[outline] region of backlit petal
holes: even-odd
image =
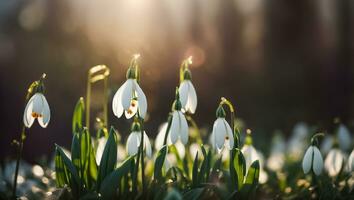
[[[40,125],[44,128],[46,128],[49,123],[51,115],[49,106],[47,101],[44,95],[41,95],[41,96],[43,103],[43,107],[42,111],[43,110],[41,114],[42,116],[38,118],[38,121]]]
[[[169,133],[169,135],[171,139],[171,141],[173,144],[177,142],[179,136],[180,130],[180,121],[178,111],[174,111],[173,113],[171,127]]]
[[[139,109],[139,113],[141,118],[145,118],[147,111],[147,100],[145,95],[143,91],[140,87],[136,82],[135,80],[136,88],[137,96],[139,104],[138,109]]]
[[[311,169],[313,157],[313,146],[311,146],[307,149],[302,162],[302,167],[305,174],[309,173]]]
[[[188,132],[189,128],[188,130],[188,124],[186,119],[184,115],[181,111],[178,111],[180,120],[181,127],[180,134],[180,138],[183,144],[187,144],[188,142],[188,136],[189,136]]]
[[[197,106],[197,97],[195,89],[191,81],[188,81],[189,90],[188,92],[188,96],[187,109],[188,109],[190,113],[194,114]]]
[[[315,145],[313,148],[314,155],[313,153],[313,170],[316,175],[320,175],[322,173],[323,165],[323,159],[321,154],[319,150]]]
[[[131,104],[131,101],[133,97],[133,93],[135,88],[134,87],[134,81],[136,80],[131,79],[127,79],[129,80],[126,80],[125,86],[122,90],[122,95],[121,99],[124,110],[128,110]]]
[[[24,125],[28,128],[30,128],[32,125],[34,121],[34,118],[32,117],[33,103],[33,96],[28,102],[25,108],[24,113],[23,119]]]
[[[130,156],[131,156],[135,155],[138,151],[139,144],[140,142],[139,133],[137,132],[132,132],[129,136],[127,140],[127,151]]]

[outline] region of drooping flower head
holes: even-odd
[[[336,147],[332,149],[331,149],[327,155],[324,164],[324,166],[329,175],[329,176],[333,177],[337,175],[338,175],[342,168],[344,163],[344,155],[340,149]]]
[[[193,63],[192,62],[191,57],[182,62],[181,69],[181,76],[179,88],[180,99],[182,106],[182,111],[187,112],[194,114],[197,106],[197,97],[195,89],[191,81],[192,80],[192,76],[190,71],[188,68],[189,64]]]
[[[217,118],[214,123],[212,132],[211,141],[213,142],[211,142],[214,148],[220,150],[225,146],[228,150],[231,150],[234,146],[234,141],[233,132],[230,126],[226,120],[225,119],[226,113],[222,106],[223,105],[219,105],[216,111],[216,118]]]
[[[131,156],[135,155],[139,152],[138,151],[141,141],[141,128],[138,122],[134,122],[132,125],[131,132],[127,140],[126,149],[127,153]],[[144,130],[143,138],[144,136],[144,141],[143,148],[146,152],[146,154],[150,159],[152,155],[152,151],[151,144],[147,135],[145,131]]]
[[[50,119],[50,109],[47,101],[44,95],[44,90],[45,90],[44,86],[43,81],[46,76],[44,73],[40,80],[34,82],[30,87],[28,93],[31,97],[28,102],[25,108],[24,113],[23,119],[24,125],[28,128],[30,128],[33,124],[35,120],[36,119],[37,119],[40,125],[44,128],[48,126]]]
[[[317,137],[319,136],[323,136],[323,134],[317,134],[312,137],[310,147],[306,150],[302,163],[303,170],[305,174],[309,173],[311,170],[315,175],[319,176],[322,172],[323,168],[323,159],[321,153],[318,148],[318,144]]]
[[[171,125],[170,129],[168,133],[168,137],[170,137],[170,141],[174,144],[180,139],[181,140],[183,144],[187,144],[189,135],[188,134],[188,124],[186,119],[185,116],[181,110],[182,108],[179,95],[178,88],[176,90],[176,97],[172,107],[172,118]]]
[[[127,79],[123,85],[118,89],[114,96],[112,103],[112,107],[114,115],[120,118],[124,112],[127,119],[132,118],[137,112],[141,118],[145,118],[147,110],[147,102],[146,97],[144,93],[140,87],[138,83],[139,79],[139,69],[137,64],[137,60],[139,57],[139,55],[135,55],[132,60],[130,66],[127,71],[126,77]]]

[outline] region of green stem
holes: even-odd
[[[15,172],[14,181],[13,186],[14,184],[12,195],[15,200],[16,198],[16,191],[17,185],[18,173],[19,169],[20,161],[22,154],[24,141],[26,137],[25,134],[25,126],[23,126],[22,131],[20,137],[19,149],[17,155],[16,167]]]
[[[145,194],[145,172],[144,155],[144,150],[143,152],[144,144],[144,119],[141,119],[140,123],[141,131],[141,140],[140,147],[141,157],[141,161],[142,175],[141,173],[142,183],[143,195]]]
[[[240,138],[238,131],[236,134],[235,127],[236,129],[235,124],[235,112],[234,107],[230,101],[223,97],[221,99],[220,105],[225,104],[229,107],[230,113],[231,126],[233,134],[236,147],[239,148],[239,136]]]
[[[168,123],[167,128],[165,133],[163,145],[166,145],[167,144],[167,140],[168,134],[170,130],[172,122],[172,114],[170,113],[168,118],[168,122],[166,123]]]

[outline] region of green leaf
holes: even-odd
[[[208,182],[210,173],[211,163],[212,158],[211,149],[209,149],[206,159],[205,175],[205,181]]]
[[[192,186],[194,186],[194,187],[198,185],[198,164],[199,166],[198,159],[198,151],[197,153],[194,160],[193,164],[192,179]]]
[[[70,178],[69,179],[69,185],[71,188],[74,196],[77,196],[81,190],[79,186],[81,185],[79,176],[77,171],[75,167],[68,157],[66,156],[64,152],[60,146],[56,145],[56,151],[66,168]]]
[[[200,199],[204,191],[204,188],[194,188],[196,189],[192,189],[188,191],[185,194],[184,192],[183,199],[186,200],[195,200]]]
[[[100,189],[100,185],[107,175],[111,173],[113,171],[117,161],[117,136],[114,128],[112,127],[110,131],[109,136],[104,149],[99,168],[97,180],[97,187],[98,191]]]
[[[248,170],[245,182],[245,184],[250,184],[254,185],[258,184],[259,175],[260,171],[260,168],[259,161],[257,160],[253,162]]]
[[[246,172],[246,164],[245,159],[242,153],[239,149],[235,149],[234,154],[233,164],[236,174],[237,181],[237,185],[239,190],[241,189],[244,181],[244,177]]]
[[[76,133],[75,132],[72,139],[71,152],[71,158],[72,162],[74,165],[77,171],[78,171],[79,177],[81,177],[81,171],[80,154],[80,138],[79,140],[80,134]]]
[[[70,180],[70,175],[66,166],[65,165],[60,153],[59,153],[57,149],[56,148],[55,155],[55,167],[56,181],[57,187],[64,187],[64,186],[69,184]]]
[[[168,149],[166,145],[162,147],[159,151],[155,161],[154,170],[154,179],[156,180],[160,180],[162,176],[162,171],[163,165],[165,161],[166,156]]]
[[[249,198],[257,186],[258,184],[260,169],[260,165],[258,160],[257,160],[253,162],[249,168],[247,174],[244,184],[241,190],[241,195],[245,198],[249,199]]]
[[[132,163],[134,162],[134,157],[129,157],[120,167],[116,169],[108,175],[106,177],[103,181],[99,190],[101,195],[102,195],[102,199],[107,199],[107,200],[116,198],[117,190],[121,182],[123,176],[125,176],[130,171]]]
[[[206,182],[205,181],[205,176],[207,161],[207,154],[205,149],[203,145],[201,145],[201,147],[203,155],[203,159],[200,170],[198,177],[198,183]]]
[[[95,181],[96,183],[97,177],[97,166],[95,156],[94,149],[92,145],[91,137],[87,129],[85,127],[80,135],[80,146],[81,154],[80,152],[81,157],[80,160],[82,168],[82,176],[84,179],[85,183],[88,188],[93,188]]]
[[[81,131],[83,127],[84,113],[85,106],[84,105],[84,101],[83,97],[81,97],[76,104],[76,105],[74,109],[73,117],[72,122],[72,130],[73,134]]]

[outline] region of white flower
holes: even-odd
[[[296,160],[300,159],[303,153],[303,151],[308,143],[307,144],[307,139],[309,132],[308,127],[305,123],[301,122],[300,122],[295,125],[293,130],[292,135],[288,143],[288,152],[291,158],[295,159]]]
[[[324,155],[328,153],[331,149],[333,145],[334,141],[334,137],[331,135],[326,135],[323,140],[321,144],[321,147],[320,148]]]
[[[337,134],[338,141],[339,145],[342,150],[348,150],[350,148],[352,141],[350,134],[350,133],[347,127],[342,124],[341,124],[338,129]]]
[[[309,173],[311,169],[316,175],[320,175],[322,173],[323,165],[323,159],[321,154],[319,150],[316,146],[312,145],[307,149],[307,150],[304,156],[302,164],[303,170],[305,174]]]
[[[193,114],[194,114],[197,106],[197,97],[195,89],[191,81],[187,79],[183,80],[185,81],[182,81],[179,87],[180,100],[182,105],[182,107],[185,112],[189,112]]]
[[[254,145],[250,145],[246,144],[242,147],[241,151],[243,154],[245,159],[246,165],[246,170],[248,170],[251,165],[254,161],[259,160],[259,157],[257,151],[253,146]]]
[[[218,117],[214,123],[212,132],[211,141],[212,145],[218,149],[219,150],[223,148],[224,146],[229,150],[231,150],[233,148],[234,144],[234,139],[232,130],[230,126],[226,120],[222,117]]]
[[[283,166],[285,162],[285,157],[284,153],[286,148],[286,145],[284,139],[281,135],[282,134],[278,134],[273,137],[273,138],[270,156],[269,157],[267,161],[267,166],[270,170],[275,171],[276,171],[280,170]]]
[[[127,119],[128,119],[135,115],[137,111],[139,111],[140,117],[145,118],[147,110],[147,102],[146,97],[144,93],[137,82],[136,79],[130,78],[126,80],[126,81],[117,91],[114,96],[112,103],[112,107],[115,117],[116,115],[119,119],[122,115],[124,110],[125,111],[125,115]]]
[[[44,128],[46,128],[50,120],[50,109],[47,101],[45,97],[42,93],[35,93],[30,99],[27,104],[25,108],[23,119],[24,124],[27,128],[31,127],[35,119],[37,119],[40,125]]]
[[[335,149],[330,150],[325,160],[325,161],[324,165],[326,170],[331,177],[335,176],[339,173],[342,168],[344,161],[344,156],[342,152],[337,148],[333,148]]]
[[[168,124],[168,123],[164,122],[159,128],[159,132],[157,135],[155,142],[155,150],[158,151],[163,147],[164,138],[165,136]],[[180,158],[184,158],[185,154],[185,147],[181,141],[179,140],[174,144],[176,149],[178,153]],[[170,136],[168,134],[167,139],[167,146],[171,145],[172,144]]]
[[[183,113],[179,110],[174,110],[172,116],[172,120],[170,129],[168,133],[172,143],[175,144],[179,138],[181,140],[183,144],[187,144],[188,140],[188,126],[187,121]]]
[[[141,139],[141,132],[136,131],[132,131],[127,140],[127,144],[126,149],[127,149],[128,155],[132,156],[136,154],[137,154],[140,145]],[[143,147],[146,152],[147,157],[151,157],[152,155],[152,150],[150,142],[148,137],[145,131],[144,132],[144,142]]]
[[[348,159],[348,167],[347,165],[348,172],[352,172],[354,169],[354,151],[353,149]]]
[[[157,151],[161,149],[163,145],[164,140],[168,125],[168,123],[164,122],[166,123],[161,124],[159,128],[159,131],[156,137],[155,142],[155,146],[154,146]],[[171,145],[172,143],[170,137],[167,137],[167,145]]]

